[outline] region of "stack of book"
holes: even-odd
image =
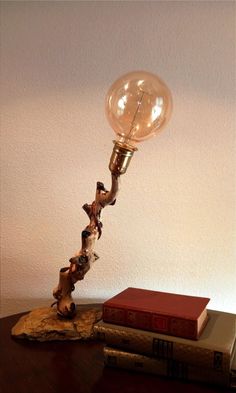
[[[171,378],[215,384],[219,386],[232,386],[232,380],[235,380],[236,366],[235,348],[236,344],[236,315],[219,311],[207,310],[206,306],[210,299],[199,297],[182,295],[132,288],[127,289],[110,299],[103,304],[103,319],[94,325],[94,330],[97,338],[102,340],[107,344],[104,348],[104,365],[155,374]]]

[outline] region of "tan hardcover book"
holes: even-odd
[[[104,362],[106,366],[125,369],[128,370],[133,370],[139,372],[148,373],[186,381],[191,381],[208,383],[226,387],[230,387],[230,372],[226,373],[216,370],[211,370],[199,367],[171,359],[158,359],[138,354],[127,352],[110,347],[104,347]]]
[[[173,359],[195,365],[203,366],[211,369],[229,372],[235,351],[236,341],[236,315],[218,311],[208,310],[209,320],[198,341],[191,340],[138,329],[111,324],[100,321],[94,327],[97,337],[105,341],[107,345],[123,349],[127,351],[146,355],[161,359]]]

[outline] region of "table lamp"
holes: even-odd
[[[111,187],[109,192],[102,183],[97,181],[95,200],[90,204],[85,204],[83,207],[89,218],[90,222],[82,232],[81,235],[82,243],[81,248],[69,261],[71,266],[60,268],[59,281],[57,286],[53,291],[53,295],[56,300],[53,304],[57,305],[57,313],[60,317],[69,318],[73,318],[76,313],[76,306],[71,295],[72,291],[75,289],[74,285],[77,281],[82,280],[92,265],[99,258],[94,249],[96,240],[100,238],[102,232],[101,211],[106,206],[115,204],[117,195],[119,188],[119,177],[126,172],[132,157],[137,148],[137,144],[155,135],[163,129],[167,123],[171,115],[172,109],[172,99],[170,91],[164,82],[158,77],[152,73],[141,71],[134,71],[126,74],[122,76],[113,83],[108,92],[106,98],[105,110],[107,119],[117,136],[114,145],[110,160],[109,167],[111,174]]]

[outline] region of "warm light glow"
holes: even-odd
[[[137,86],[139,86],[139,87],[143,84],[144,80],[140,80],[139,82],[138,80]]]
[[[172,109],[172,99],[171,94],[167,86],[157,76],[147,72],[141,71],[139,72],[132,72],[125,75],[115,81],[109,90],[106,99],[106,115],[111,126],[118,135],[118,140],[123,143],[134,146],[136,143],[149,138],[161,130],[166,124],[170,117]]]
[[[156,104],[152,109],[152,116],[151,116],[153,121],[155,121],[161,114],[162,113],[163,99],[162,97],[158,97],[156,100]]]
[[[125,106],[127,102],[127,96],[124,95],[123,97],[119,99],[118,103],[118,107],[122,110],[126,109],[125,108]]]

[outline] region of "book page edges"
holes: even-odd
[[[207,322],[208,324],[209,318],[208,313],[206,308],[202,313],[198,319],[197,324],[197,339],[199,339],[201,335],[201,334],[206,326]]]

